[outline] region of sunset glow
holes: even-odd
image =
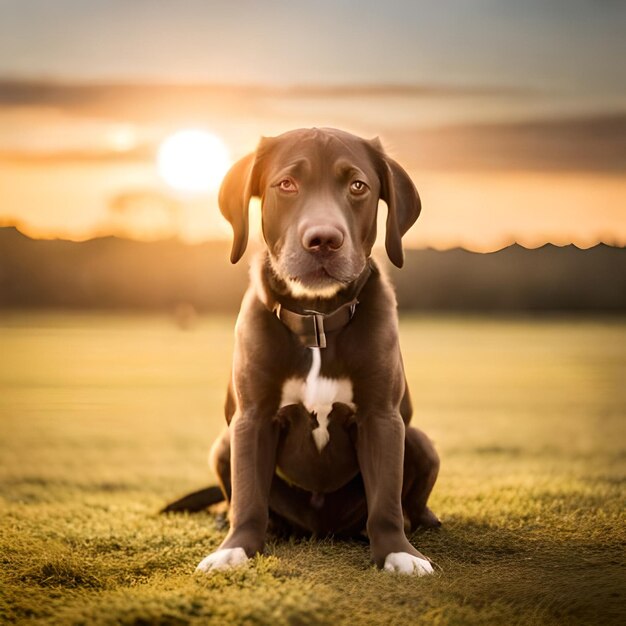
[[[490,252],[514,241],[533,247],[549,242],[587,247],[602,241],[626,246],[626,132],[626,93],[622,58],[625,3],[567,3],[567,22],[552,3],[537,3],[532,10],[510,0],[502,10],[501,3],[392,3],[379,12],[363,11],[356,16],[350,3],[291,4],[281,25],[259,3],[248,16],[243,30],[235,11],[199,2],[182,14],[175,4],[164,3],[156,13],[148,3],[37,2],[39,12],[35,31],[30,3],[8,3],[0,28],[0,225],[15,225],[33,237],[85,239],[109,235],[146,239],[177,237],[190,242],[231,238],[231,229],[219,211],[216,192],[230,164],[253,151],[262,136],[271,137],[296,128],[335,127],[365,138],[379,137],[387,153],[409,172],[423,200],[423,216],[404,238],[406,247],[463,247]],[[58,23],[66,24],[67,36],[55,36]],[[273,45],[256,46],[259,37]],[[172,27],[178,36],[165,36]]]
[[[164,140],[159,149],[157,158],[159,173],[168,185],[178,191],[199,193],[204,192],[215,191],[218,187],[231,162],[226,146],[218,137],[208,132],[201,130],[190,129],[178,131]]]

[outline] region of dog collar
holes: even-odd
[[[303,315],[282,307],[278,302],[275,306],[273,311],[277,318],[291,330],[300,340],[305,347],[326,348],[326,333],[341,329],[350,322],[354,314],[358,300],[354,299],[343,305],[331,313],[325,314],[314,311],[307,311]]]
[[[301,314],[283,306],[277,301],[272,310],[276,317],[296,335],[305,347],[314,348],[323,348],[327,347],[326,334],[344,328],[352,319],[359,303],[358,296],[372,273],[372,269],[368,261],[365,269],[356,282],[354,290],[355,294],[353,299],[329,313],[323,313],[312,310],[306,310]]]

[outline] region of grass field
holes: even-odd
[[[17,313],[0,316],[0,621],[13,623],[86,624],[508,624],[625,624],[624,481],[626,470],[626,320],[406,318],[402,322],[403,352],[416,408],[415,422],[432,436],[442,457],[442,470],[430,504],[445,524],[440,531],[416,532],[411,540],[438,565],[436,576],[418,579],[379,572],[369,564],[367,545],[326,540],[269,541],[266,553],[241,570],[199,577],[191,575],[198,561],[217,546],[226,531],[214,515],[160,516],[155,512],[169,499],[212,482],[205,463],[208,446],[223,425],[222,404],[229,371],[233,319],[213,317],[200,318],[195,329],[183,332],[168,317]]]

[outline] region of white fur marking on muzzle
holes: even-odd
[[[292,295],[296,298],[316,298],[329,299],[335,296],[339,290],[343,288],[344,284],[339,282],[326,286],[315,288],[310,288],[304,285],[299,281],[294,279],[286,278],[285,281]]]

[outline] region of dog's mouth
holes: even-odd
[[[328,298],[332,297],[348,283],[334,276],[327,268],[321,266],[313,270],[304,272],[287,278],[286,282],[292,294],[296,297],[305,297]]]
[[[331,298],[344,288],[350,281],[335,275],[328,268],[321,266],[316,268],[288,276],[285,281],[292,295],[297,298]]]
[[[303,273],[296,276],[289,276],[290,280],[300,282],[306,285],[314,286],[317,285],[325,285],[331,282],[342,282],[337,278],[324,266],[320,266],[315,269]]]

